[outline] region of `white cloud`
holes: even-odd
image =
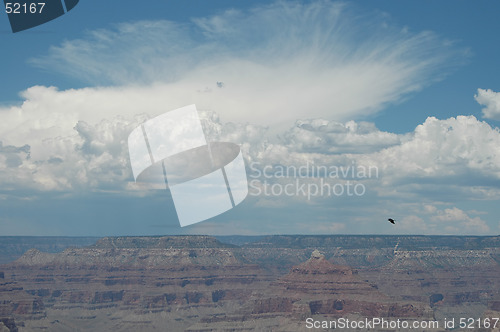
[[[38,66],[58,71],[101,85],[109,83],[129,87],[124,89],[108,90],[102,105],[111,108],[123,98],[128,105],[156,115],[158,105],[167,110],[194,103],[200,108],[216,111],[224,121],[247,122],[262,124],[291,123],[298,118],[315,117],[344,121],[375,112],[388,103],[399,101],[409,93],[420,89],[446,71],[444,67],[463,58],[450,44],[430,32],[412,33],[391,25],[387,16],[376,13],[355,11],[347,4],[319,1],[307,4],[283,2],[255,8],[246,12],[229,10],[217,16],[198,18],[184,24],[162,21],[145,21],[121,24],[112,29],[102,29],[90,32],[82,39],[70,40],[51,48],[48,55],[31,61]],[[216,86],[219,81],[224,83],[223,89]],[[139,89],[137,85],[149,85]]]
[[[429,204],[425,204],[427,205],[424,205],[424,210],[426,213],[433,214],[437,211],[437,208],[434,206]]]
[[[263,166],[276,164],[302,166],[307,164],[345,166],[356,165],[376,166],[380,172],[379,178],[366,180],[370,192],[375,192],[380,197],[403,197],[417,199],[437,197],[445,202],[459,197],[466,198],[494,199],[500,192],[500,131],[470,115],[441,120],[430,117],[413,132],[403,135],[379,131],[372,123],[348,121],[343,123],[321,119],[301,120],[274,140],[267,127],[247,122],[223,122],[214,112],[202,111],[201,116],[209,141],[228,141],[240,144],[247,161],[257,161]],[[158,113],[167,111],[162,107],[160,93],[148,93],[149,89],[119,88],[100,88],[60,91],[54,88],[34,87],[24,92],[25,102],[21,105],[1,109],[0,137],[3,143],[0,153],[0,161],[4,166],[0,175],[3,183],[12,183],[13,187],[43,190],[124,190],[131,180],[126,140],[130,131],[150,116],[144,114],[138,115],[146,109],[134,107],[136,100]]]
[[[437,221],[448,222],[461,221],[470,219],[467,214],[463,211],[455,207],[454,207],[450,209],[444,209],[443,211],[439,211],[437,215],[432,218]]]
[[[495,92],[490,89],[485,90],[479,88],[476,95],[474,97],[477,102],[481,105],[486,106],[482,109],[483,117],[490,119],[500,120],[500,92]]]
[[[443,210],[438,210],[436,215],[430,218],[432,221],[440,223],[445,223],[445,226],[449,228],[453,233],[472,234],[486,234],[490,231],[490,227],[486,223],[486,222],[479,217],[472,218],[464,211],[456,207],[451,208],[447,208]]]
[[[335,153],[366,153],[376,151],[391,146],[396,145],[400,143],[400,136],[396,134],[379,131],[373,123],[349,121],[345,123],[318,119],[312,120],[301,120],[296,122],[295,126],[284,134],[284,138],[291,150],[304,152]]]
[[[414,178],[417,182],[423,179],[453,179],[453,184],[462,185],[481,185],[481,181],[487,178],[495,180],[500,179],[500,132],[497,128],[493,128],[485,122],[479,121],[473,116],[458,116],[442,120],[431,117],[427,118],[425,122],[417,127],[413,133],[405,138],[400,145],[393,146],[375,153],[360,156],[359,160],[367,164],[377,165],[380,169],[396,181],[400,179],[409,177]]]
[[[248,161],[256,161],[263,167],[267,165],[279,165],[299,167],[309,164],[335,166],[347,168],[353,166],[375,167],[378,171],[378,177],[364,180],[380,197],[405,198],[416,200],[429,200],[436,199],[449,202],[458,198],[495,199],[500,193],[500,131],[472,116],[459,116],[441,120],[430,117],[411,133],[400,135],[379,131],[373,124],[349,122],[343,124],[319,119],[315,120],[300,121],[283,135],[281,140],[269,142],[265,136],[256,135],[251,145],[254,148],[245,150]],[[433,213],[430,206],[428,212]]]
[[[30,145],[19,146],[5,145],[0,140],[0,172],[3,176],[0,177],[2,185],[2,190],[16,190],[19,186],[18,180],[23,179],[28,182],[31,176],[30,172],[21,168],[23,164],[29,162],[30,158]]]
[[[39,139],[26,137],[25,141],[31,142],[21,147],[10,146],[0,147],[0,179],[3,191],[18,190],[27,192],[34,191],[68,191],[76,193],[82,190],[123,190],[130,179],[131,174],[128,159],[128,153],[126,139],[129,131],[139,123],[121,118],[116,118],[112,120],[104,120],[93,126],[81,120],[74,124],[73,133],[62,136],[58,136],[58,131],[54,130],[53,135]]]
[[[500,131],[474,118],[462,116],[441,120],[430,117],[412,133],[401,135],[379,131],[373,124],[351,121],[344,123],[322,120],[301,120],[278,139],[270,140],[268,128],[250,123],[222,122],[213,112],[200,112],[208,140],[230,141],[241,144],[247,161],[257,161],[262,165],[292,165],[298,167],[313,162],[317,165],[349,166],[354,164],[378,166],[381,172],[380,177],[358,181],[366,186],[367,196],[357,198],[335,197],[313,197],[309,202],[303,197],[256,197],[246,203],[251,205],[248,209],[265,209],[269,211],[287,211],[292,207],[298,210],[290,216],[291,227],[300,228],[302,224],[292,218],[308,210],[314,223],[306,230],[310,232],[352,232],[345,220],[361,218],[369,228],[375,210],[383,216],[396,216],[398,227],[387,231],[429,234],[487,234],[493,227],[486,222],[487,217],[477,216],[484,211],[464,210],[452,205],[456,199],[498,199],[500,167],[498,161]],[[114,116],[95,123],[77,119],[81,117],[77,107],[66,114],[62,105],[72,99],[54,90],[43,88],[62,99],[58,117],[50,112],[44,101],[0,110],[11,126],[1,125],[0,137],[10,138],[0,146],[0,179],[3,193],[22,192],[40,196],[40,191],[67,192],[71,195],[91,191],[113,191],[120,195],[143,194],[133,192],[134,186],[129,164],[126,140],[131,130],[146,119],[147,115],[132,116],[130,109],[121,116]],[[322,211],[335,220],[320,222],[314,211]],[[98,108],[98,102],[91,95],[86,101]],[[311,147],[311,138],[320,138],[315,147]],[[367,153],[370,143],[377,152]],[[277,179],[282,183],[286,183],[287,179]],[[377,232],[379,227],[369,229]]]
[[[402,231],[409,234],[425,234],[429,233],[429,228],[427,224],[421,217],[414,215],[409,215],[404,217],[399,221],[397,221],[398,226],[397,230]]]
[[[403,216],[400,220],[397,220],[395,228],[397,232],[401,232],[411,234],[417,234],[448,235],[452,234],[459,235],[485,235],[490,233],[490,227],[486,221],[478,217],[472,217],[466,212],[455,206],[440,208],[430,204],[417,204],[414,206],[409,206],[406,204],[402,210]]]

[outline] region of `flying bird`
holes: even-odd
[[[395,224],[395,220],[391,218],[389,218],[388,221],[393,224]]]

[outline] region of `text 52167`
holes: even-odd
[[[20,3],[12,2],[14,3],[7,2],[9,3],[5,3],[6,11],[7,14],[41,14],[45,6],[45,2],[35,3]]]

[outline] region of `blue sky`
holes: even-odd
[[[500,93],[500,44],[498,40],[500,4],[496,1],[473,2],[463,1],[380,1],[334,2],[192,1],[186,2],[152,1],[115,3],[84,0],[71,12],[44,25],[12,35],[6,14],[0,15],[1,61],[0,124],[0,235],[81,235],[330,233],[437,234],[499,234],[498,203],[500,171]],[[250,195],[242,204],[224,214],[191,227],[180,228],[167,192],[140,191],[134,185],[126,148],[127,134],[145,119],[194,102],[201,112],[207,138],[240,144],[248,164],[299,167],[310,163],[327,166],[372,165],[381,171],[376,178],[354,179],[367,190],[362,196],[316,197],[309,199],[279,195]],[[283,185],[295,179],[260,179],[258,185]],[[385,221],[390,216],[400,221],[394,227]],[[345,184],[348,179],[327,179]],[[216,87],[218,81],[224,81],[224,88]]]

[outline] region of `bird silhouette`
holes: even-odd
[[[393,224],[395,224],[395,220],[391,218],[389,218],[388,221]]]

